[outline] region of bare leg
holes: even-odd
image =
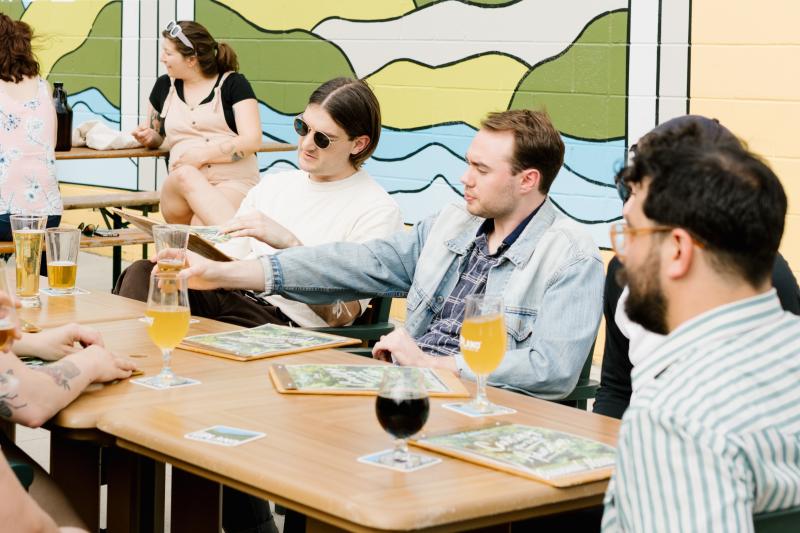
[[[76,526],[86,529],[86,526],[69,503],[65,495],[48,474],[31,458],[21,449],[6,439],[2,439],[2,449],[6,457],[30,464],[35,470],[34,481],[30,488],[30,495],[49,516],[60,526]],[[0,460],[6,461],[1,455]]]
[[[190,206],[185,200],[181,191],[179,180],[172,172],[165,181],[161,189],[160,196],[160,208],[166,222],[178,224],[189,224],[193,216],[193,212]]]
[[[245,194],[235,188],[227,187],[223,184],[215,185],[210,184],[204,174],[196,169],[189,167],[182,167],[175,172],[183,199],[190,207],[194,215],[192,219],[192,224],[211,225],[219,225],[233,218]]]

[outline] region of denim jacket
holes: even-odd
[[[562,398],[572,391],[595,338],[601,315],[604,274],[597,247],[592,240],[577,224],[558,212],[549,198],[487,277],[486,294],[503,294],[505,307],[508,350],[499,368],[490,375],[488,382],[493,385],[550,399]],[[388,238],[359,243],[334,243],[311,247],[292,248],[261,258],[265,279],[265,291],[312,304],[318,304],[380,296],[407,298],[406,330],[416,339],[424,333],[454,287],[475,240],[477,230],[484,219],[469,214],[462,205],[454,204],[415,225],[410,231],[399,232]],[[463,375],[475,378],[460,354],[455,360]]]

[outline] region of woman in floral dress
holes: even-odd
[[[29,25],[21,21],[15,21],[0,12],[0,50],[4,51],[0,56],[0,241],[11,241],[10,214],[48,215],[47,227],[59,226],[62,210],[62,203],[56,174],[54,150],[56,135],[56,114],[48,83],[39,77],[39,65],[32,53],[31,41],[32,31]]]

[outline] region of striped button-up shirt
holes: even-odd
[[[711,310],[678,327],[631,375],[637,392],[625,414],[619,436],[616,469],[606,494],[603,531],[672,532],[726,532],[753,531],[753,514],[800,506],[800,318],[783,311],[774,290]],[[637,391],[636,380],[646,380]]]

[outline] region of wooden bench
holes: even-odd
[[[104,237],[96,236],[88,237],[82,234],[80,245],[81,249],[86,248],[97,248],[110,246],[114,247],[113,254],[112,277],[112,286],[115,285],[118,278],[121,272],[121,246],[141,244],[145,249],[148,244],[153,242],[152,236],[147,233],[135,228],[121,228],[116,230],[120,235],[116,237]],[[0,241],[0,254],[10,254],[15,252],[14,241]]]
[[[63,197],[64,210],[89,209],[95,209],[100,212],[107,227],[121,232],[116,245],[110,242],[116,238],[100,237],[94,237],[89,239],[99,239],[98,244],[84,244],[82,239],[81,247],[92,247],[113,246],[112,257],[112,282],[114,285],[121,272],[122,253],[121,246],[135,244],[143,244],[143,258],[147,255],[146,244],[152,242],[151,238],[142,242],[142,236],[132,231],[122,234],[123,225],[121,217],[108,209],[112,207],[134,209],[142,212],[144,216],[159,210],[160,196],[159,191],[121,191],[114,193],[106,193],[94,195],[80,195]],[[129,234],[130,238],[122,237]]]

